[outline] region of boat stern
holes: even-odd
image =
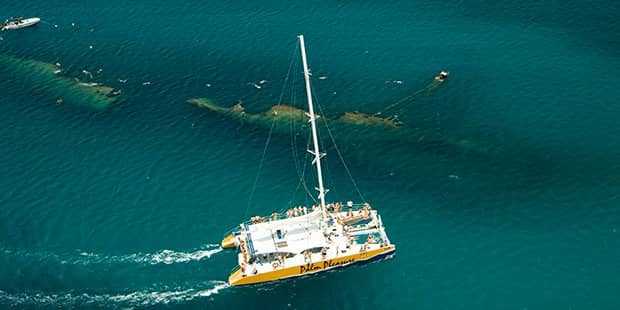
[[[230,286],[237,286],[242,285],[241,281],[244,277],[241,270],[239,269],[238,269],[233,272],[230,275],[228,279],[228,282]]]
[[[225,249],[234,248],[236,247],[235,238],[234,233],[233,235],[232,233],[227,236],[221,241],[221,247]]]

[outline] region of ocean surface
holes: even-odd
[[[59,307],[251,309],[620,309],[620,74],[620,1],[573,1],[373,1],[101,1],[32,0],[2,3],[1,18],[39,16],[43,21],[35,27],[0,33],[0,55],[9,56],[0,69],[0,307],[55,308]],[[394,259],[305,278],[251,287],[227,287],[226,280],[235,263],[235,253],[217,248],[224,233],[246,218],[313,201],[300,187],[299,169],[305,153],[305,136],[270,131],[268,127],[235,120],[186,103],[189,98],[207,98],[225,107],[241,101],[249,113],[264,111],[281,100],[304,108],[303,78],[299,71],[298,34],[304,34],[317,102],[328,117],[352,111],[399,117],[404,134],[367,125],[335,139],[362,197],[357,192],[328,137],[320,137],[327,152],[325,180],[331,201],[368,200],[380,213],[398,253]],[[12,64],[17,58],[60,65],[66,77],[105,84],[123,91],[109,108],[102,110],[68,102],[59,105],[43,79],[27,79],[28,69]],[[441,69],[451,72],[448,81],[429,87]],[[315,178],[307,172],[307,187],[314,188]],[[432,143],[418,133],[444,138]],[[295,73],[286,78],[291,63]]]

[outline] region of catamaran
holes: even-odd
[[[6,20],[3,24],[1,29],[2,31],[22,28],[32,26],[40,22],[40,18],[34,17],[35,18],[31,18],[21,19],[23,18],[19,16],[15,16],[17,17],[14,17],[10,20]]]
[[[374,261],[392,258],[395,254],[396,246],[390,242],[379,214],[369,203],[353,203],[353,201],[326,203],[325,197],[328,190],[324,187],[321,165],[321,158],[326,155],[319,150],[316,121],[318,117],[314,112],[310,80],[311,75],[307,65],[304,36],[298,36],[305,80],[307,100],[309,110],[306,114],[311,125],[313,149],[307,151],[312,154],[318,181],[318,197],[320,203],[310,207],[302,206],[293,207],[284,213],[274,213],[265,217],[257,216],[241,224],[221,241],[222,248],[238,248],[238,266],[234,268],[228,279],[230,285],[235,286],[256,284],[320,273],[326,271]]]

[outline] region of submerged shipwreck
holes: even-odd
[[[243,121],[260,125],[263,124],[270,125],[275,118],[281,122],[275,124],[283,124],[289,126],[291,122],[297,122],[301,125],[307,123],[305,120],[307,112],[298,108],[284,104],[279,104],[272,106],[268,111],[254,114],[246,112],[241,102],[231,107],[227,108],[218,105],[207,99],[201,98],[189,99],[187,102],[196,106]],[[347,112],[335,119],[328,119],[329,122],[362,126],[376,126],[388,128],[398,128],[402,126],[398,120],[393,118],[384,118],[374,115],[370,115],[356,111],[352,112]]]
[[[103,110],[110,107],[114,102],[119,92],[114,90],[114,88],[97,83],[85,83],[70,77],[64,76],[61,69],[56,65],[40,61],[23,59],[3,54],[0,54],[0,74],[8,77],[15,82],[28,91],[37,94],[52,104],[62,104],[67,103],[85,107],[90,109]]]
[[[442,147],[453,151],[477,153],[483,155],[496,155],[500,150],[496,147],[483,144],[470,138],[450,136],[430,129],[413,128],[403,124],[396,118],[386,118],[375,115],[371,115],[354,110],[335,117],[319,116],[334,129],[334,133],[340,140],[349,142],[382,141],[392,141],[400,143],[408,143],[419,144],[423,146]],[[298,131],[309,130],[304,110],[284,104],[276,104],[266,111],[257,113],[247,113],[241,102],[229,107],[224,107],[204,98],[187,99],[187,103],[197,106],[241,122],[272,129],[274,132],[287,133],[293,128]],[[360,131],[365,131],[368,133],[360,136]]]

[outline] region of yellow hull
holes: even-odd
[[[234,234],[231,234],[227,236],[221,241],[221,247],[225,249],[230,248],[236,248],[235,239],[233,235]]]
[[[280,269],[276,269],[272,271],[254,275],[243,276],[241,270],[237,270],[229,276],[229,285],[236,286],[263,283],[277,280],[313,274],[332,269],[343,267],[357,263],[363,263],[383,258],[395,252],[395,245],[391,245],[386,247],[373,250],[367,252],[349,255],[327,260],[323,260],[299,266],[289,267]]]

